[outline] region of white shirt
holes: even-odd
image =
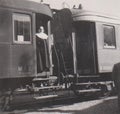
[[[48,37],[48,35],[42,32],[38,33],[36,33],[36,36],[41,39],[47,39]]]

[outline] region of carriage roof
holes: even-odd
[[[4,7],[8,8],[17,9],[28,11],[39,13],[47,15],[51,17],[52,17],[52,13],[49,7],[49,6],[35,2],[31,1],[23,0],[0,0],[0,7]]]
[[[74,21],[88,21],[97,22],[95,21],[104,22],[116,24],[120,24],[120,17],[106,14],[97,12],[90,11],[78,9],[71,9],[72,14]]]

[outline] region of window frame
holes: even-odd
[[[116,36],[115,33],[116,35],[115,31],[116,33],[115,26],[113,25],[104,24],[102,25],[103,27],[103,48],[106,49],[116,49],[117,47],[116,40]],[[105,35],[104,28],[106,27],[111,27],[113,31],[113,37],[111,38],[114,38],[115,42],[114,48],[113,46],[111,46],[107,45],[109,46],[105,46]]]
[[[13,23],[13,43],[18,44],[32,44],[32,19],[30,15],[25,13],[13,13],[12,17]],[[30,21],[30,36],[29,41],[18,41],[16,40],[15,31],[15,20],[17,20],[15,17],[15,16],[20,17],[18,16],[25,17],[29,17]]]

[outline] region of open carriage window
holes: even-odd
[[[104,38],[104,48],[116,48],[116,42],[115,39],[116,41],[115,36],[115,30],[114,26],[104,25],[103,24]]]
[[[14,40],[15,43],[31,43],[31,17],[28,15],[23,14],[19,14],[15,13],[14,15],[13,13],[13,26]]]

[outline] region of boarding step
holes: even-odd
[[[77,86],[86,85],[96,85],[100,84],[101,85],[106,84],[104,85],[112,84],[114,82],[112,81],[107,81],[105,82],[90,82],[82,83],[78,83],[74,84]]]
[[[86,83],[77,83],[75,85],[73,85],[73,89],[79,90],[84,92],[84,89],[86,91],[87,88],[87,91],[91,91],[91,92],[95,90],[101,90],[101,91],[107,92],[107,91],[112,91],[114,86],[113,86],[113,81],[106,81],[106,82],[86,82]],[[83,89],[81,90],[81,89]],[[91,91],[91,90],[93,90]]]
[[[17,89],[14,91],[14,95],[26,95],[31,93],[34,94],[39,94],[37,93],[45,94],[43,93],[47,94],[49,92],[53,92],[57,91],[62,90],[62,86],[45,86],[43,87],[33,87],[35,88],[31,87],[30,89],[24,88],[26,89]]]
[[[58,97],[58,95],[47,95],[45,96],[38,96],[33,98],[37,100],[43,99],[52,98]]]
[[[77,77],[80,78],[99,78],[101,76],[97,75],[83,75],[85,76],[81,75]]]
[[[53,80],[57,80],[57,77],[55,76],[51,76],[43,78],[41,77],[37,77],[32,80],[33,82],[38,81],[46,81]]]
[[[100,76],[98,75],[84,75],[86,76],[79,75],[81,76],[77,76],[77,81],[80,82],[88,82],[90,81],[93,82],[91,81],[96,82],[99,80],[100,80]]]
[[[14,93],[15,95],[28,94],[29,93],[27,89],[26,88],[24,89],[19,88],[15,90]]]
[[[35,91],[46,90],[51,90],[49,89],[53,90],[57,90],[62,89],[62,86],[46,86],[44,87],[35,87],[34,89]]]
[[[87,89],[85,90],[77,90],[77,92],[81,93],[85,93],[96,92],[100,92],[102,90],[100,89]]]

